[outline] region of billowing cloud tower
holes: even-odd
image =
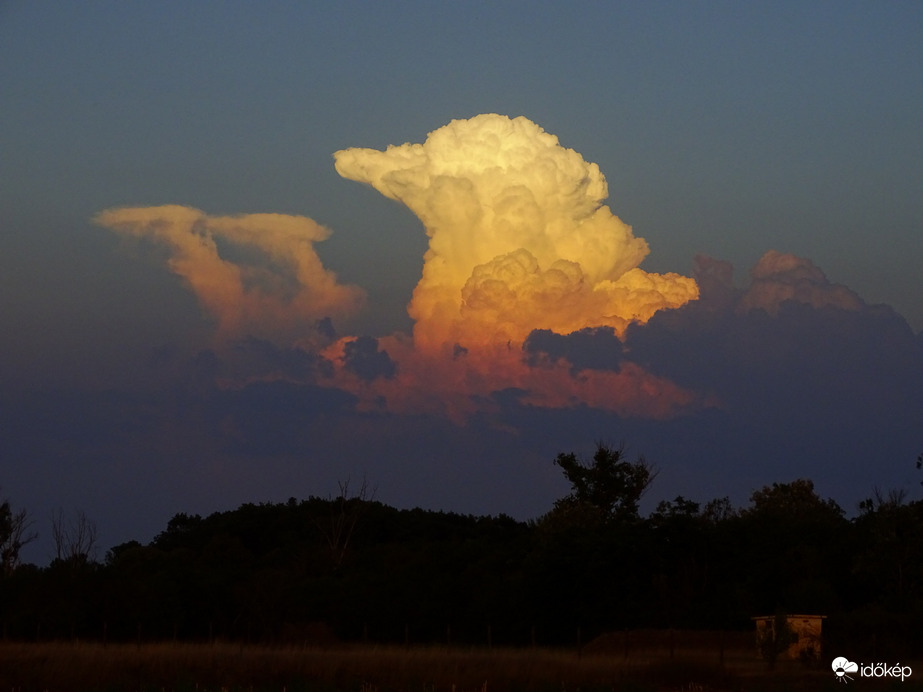
[[[355,391],[372,408],[385,401],[388,409],[425,412],[441,411],[458,420],[486,405],[496,391],[517,391],[523,404],[546,407],[587,405],[634,415],[665,417],[696,403],[694,396],[612,353],[607,366],[589,370],[536,351],[548,336],[528,342],[530,334],[561,335],[599,328],[621,335],[631,322],[645,322],[658,310],[678,307],[699,296],[695,279],[672,274],[650,274],[637,267],[648,253],[648,245],[606,207],[607,185],[601,170],[527,118],[488,114],[453,122],[429,134],[424,143],[388,147],[385,151],[355,148],[335,152],[336,169],[343,177],[370,185],[383,194],[406,205],[420,218],[430,239],[421,276],[408,309],[415,322],[412,344],[396,335],[379,339],[379,346],[397,362],[391,377],[360,381],[345,368],[338,368],[337,385]],[[334,362],[347,363],[346,338],[325,353]]]
[[[420,218],[430,239],[421,276],[408,311],[415,321],[414,340],[416,349],[431,353],[464,349],[491,350],[522,343],[533,329],[547,329],[564,334],[588,327],[612,326],[620,334],[632,320],[646,321],[657,309],[678,307],[699,295],[695,280],[680,275],[647,273],[637,267],[648,253],[648,245],[602,203],[608,196],[607,182],[596,164],[586,162],[579,153],[561,146],[557,138],[526,118],[487,114],[455,121],[431,133],[423,144],[392,145],[384,151],[356,148],[335,152],[336,169],[342,177],[369,184],[388,197],[403,203]]]

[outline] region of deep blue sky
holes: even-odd
[[[923,5],[917,2],[593,3],[16,2],[0,2],[0,375],[4,443],[0,441],[0,493],[32,512],[43,535],[52,507],[81,507],[99,522],[103,549],[128,538],[149,539],[175,511],[206,512],[240,503],[334,492],[337,478],[367,473],[387,503],[535,517],[566,489],[551,461],[558,451],[591,451],[594,438],[623,439],[662,467],[655,500],[682,493],[701,502],[727,493],[740,505],[761,484],[806,476],[849,509],[875,485],[917,488],[911,462],[922,447],[921,368],[923,221],[923,79]],[[747,289],[749,269],[770,249],[806,258],[865,302],[893,307],[886,318],[785,313],[770,324],[702,322],[668,338],[651,327],[633,351],[651,370],[738,401],[736,417],[710,413],[669,422],[627,421],[591,409],[535,412],[515,405],[461,427],[436,417],[356,416],[350,402],[251,392],[219,401],[185,391],[149,399],[136,374],[159,352],[196,353],[208,331],[194,297],[153,257],[90,222],[95,213],[116,206],[188,205],[214,215],[272,212],[307,216],[333,229],[333,237],[316,247],[326,267],[369,292],[368,305],[350,332],[377,337],[412,328],[405,307],[418,280],[426,241],[420,222],[406,209],[335,173],[332,153],[344,148],[419,142],[452,119],[491,113],[526,116],[601,168],[609,183],[609,205],[652,249],[643,269],[692,275],[697,253],[733,263],[738,288]],[[254,424],[249,447],[223,439],[222,421],[235,416]],[[771,334],[785,334],[776,356],[759,356]]]

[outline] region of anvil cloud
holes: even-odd
[[[153,207],[111,209],[100,213],[93,219],[100,225],[126,236],[144,239],[165,249],[168,269],[183,279],[216,324],[216,335],[222,340],[247,336],[291,337],[305,334],[314,322],[325,317],[353,315],[362,305],[365,293],[357,287],[340,284],[335,274],[323,268],[313,244],[328,239],[330,231],[307,217],[266,213],[235,216],[210,216],[194,208],[168,205]]]

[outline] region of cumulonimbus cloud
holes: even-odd
[[[675,274],[651,274],[637,268],[650,249],[603,202],[609,194],[606,181],[598,166],[560,144],[557,138],[526,118],[487,114],[455,121],[429,134],[424,143],[388,147],[385,151],[355,148],[335,152],[336,169],[343,177],[368,184],[388,197],[403,203],[420,218],[430,239],[421,277],[408,310],[415,322],[414,339],[417,349],[432,352],[522,344],[532,329],[547,329],[566,334],[584,328],[611,326],[621,333],[631,321],[646,321],[656,310],[678,307],[699,295],[695,280]]]
[[[362,409],[443,414],[458,421],[489,407],[497,392],[514,392],[518,402],[550,408],[584,405],[631,415],[666,417],[698,404],[694,395],[628,361],[597,369],[587,365],[607,358],[575,362],[543,356],[536,342],[529,353],[522,348],[535,330],[562,335],[593,329],[608,330],[616,342],[630,323],[647,321],[659,310],[679,307],[699,296],[696,280],[676,274],[652,274],[638,267],[649,251],[648,245],[606,207],[607,183],[600,169],[528,119],[490,114],[453,122],[431,133],[424,143],[393,146],[384,151],[354,148],[334,153],[336,168],[343,177],[369,184],[387,196],[406,204],[422,221],[429,238],[423,269],[408,309],[414,321],[413,336],[312,338],[318,319],[355,313],[365,295],[359,288],[340,284],[334,274],[323,267],[313,247],[331,232],[308,218],[273,214],[211,217],[196,209],[180,206],[109,209],[96,215],[95,222],[122,234],[148,240],[166,248],[168,269],[182,277],[217,324],[217,337],[225,342],[250,336],[306,347],[330,368],[311,368],[319,384],[351,392]]]
[[[324,268],[313,246],[329,237],[330,231],[307,217],[265,213],[234,216],[210,216],[197,209],[175,205],[150,207],[118,208],[102,211],[93,219],[97,224],[124,235],[148,240],[166,249],[168,268],[184,280],[207,312],[217,322],[217,337],[222,340],[250,335],[297,338],[313,327],[319,318],[352,316],[363,304],[365,294],[359,287],[339,283],[334,273]]]
[[[429,239],[421,278],[414,291],[408,314],[415,320],[412,343],[397,337],[380,338],[379,345],[397,363],[392,377],[358,381],[345,367],[338,370],[338,379],[368,405],[423,412],[439,410],[458,420],[487,403],[496,391],[518,391],[520,402],[543,407],[587,405],[628,414],[665,418],[696,402],[694,395],[629,363],[617,369],[582,370],[564,362],[548,362],[533,368],[536,358],[521,349],[535,329],[562,334],[606,327],[621,335],[630,323],[647,320],[658,310],[678,307],[699,296],[695,279],[674,274],[651,274],[638,267],[649,251],[648,245],[606,207],[607,183],[599,168],[527,118],[488,114],[453,122],[429,134],[424,143],[388,147],[385,151],[351,148],[334,153],[336,169],[345,178],[368,184],[386,196],[404,204],[421,219]],[[327,354],[334,362],[346,363],[344,343],[329,348]]]

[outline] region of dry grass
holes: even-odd
[[[434,647],[408,647],[271,648],[222,643],[203,644],[167,643],[137,645],[84,643],[20,643],[0,642],[0,691],[153,691],[157,690],[194,691],[375,692],[549,692],[634,690],[639,691],[714,692],[719,690],[834,689],[835,680],[829,671],[781,670],[768,675],[759,661],[748,659],[719,666],[713,652],[705,658],[626,657],[547,649],[473,649]]]

